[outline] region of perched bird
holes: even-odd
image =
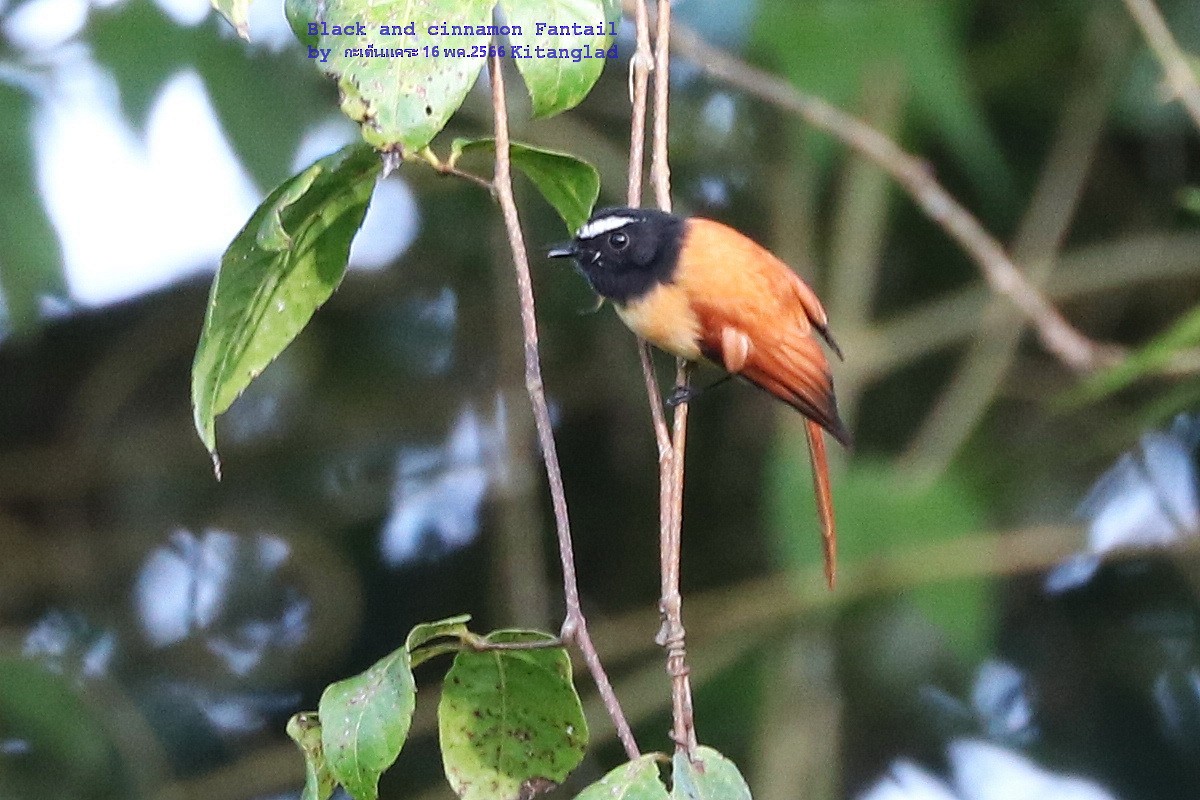
[[[818,508],[824,541],[826,577],[832,588],[836,572],[836,536],[823,428],[846,447],[851,445],[851,435],[838,414],[828,361],[813,331],[841,358],[842,354],[829,331],[826,312],[812,289],[778,258],[746,236],[721,223],[697,217],[684,218],[656,210],[615,207],[598,210],[569,243],[550,249],[549,257],[571,257],[598,295],[612,302],[620,319],[637,335],[665,351],[693,362],[705,357],[733,375],[741,376],[804,414]],[[677,402],[690,394],[678,388],[671,398]]]

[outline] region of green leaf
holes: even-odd
[[[359,675],[332,684],[326,688],[319,702],[319,714],[322,730],[322,743],[329,771],[355,800],[377,800],[379,777],[396,759],[407,737],[414,709],[416,689],[407,649],[402,646]]]
[[[414,668],[420,664],[439,655],[459,651],[462,647],[465,640],[476,638],[466,627],[466,622],[470,620],[470,615],[460,615],[435,622],[418,624],[410,632],[406,641],[406,647],[410,654],[411,664]],[[453,642],[437,641],[448,637],[455,639]]]
[[[325,759],[322,741],[322,731],[318,715],[311,712],[295,714],[287,724],[287,733],[297,744],[304,754],[306,765],[306,779],[301,800],[328,800],[336,787],[336,782],[329,770]]]
[[[615,59],[617,52],[609,34],[610,22],[614,24],[620,19],[620,7],[603,0],[499,0],[508,24],[521,26],[522,36],[509,35],[509,45],[519,48],[518,53],[528,52],[529,56],[512,58],[523,78],[531,99],[534,116],[541,117],[556,114],[574,107],[585,98],[598,79],[609,57]],[[551,26],[565,26],[569,29],[578,24],[583,35],[550,34]],[[538,48],[559,52],[566,47],[571,58],[537,57]],[[537,23],[545,23],[544,33],[538,34]]]
[[[411,655],[416,649],[437,638],[448,637],[462,638],[469,633],[466,624],[472,618],[468,613],[433,622],[418,624],[412,628],[406,640],[406,648]]]
[[[561,783],[583,758],[589,733],[572,679],[570,659],[562,647],[535,650],[479,651],[467,650],[458,653],[444,683],[439,708],[439,735],[445,772],[453,790],[466,800],[524,800]],[[530,631],[498,631],[487,636],[489,642],[539,641],[553,639],[547,634]]]
[[[601,780],[590,785],[577,796],[576,800],[668,800],[669,795],[659,776],[658,761],[660,757],[656,754],[647,754],[617,767],[604,776]]]
[[[236,237],[224,255],[211,290],[207,312],[192,371],[192,398],[195,426],[220,473],[216,453],[215,417],[224,412],[258,374],[282,351],[338,286],[345,272],[351,242],[362,223],[381,165],[374,151],[362,145],[352,145],[322,159],[272,192]],[[277,214],[280,228],[293,244],[281,250],[264,247],[259,238]],[[306,185],[306,191],[293,197],[297,185]]]
[[[1167,331],[1127,357],[1118,364],[1091,377],[1062,399],[1061,404],[1067,407],[1073,407],[1096,401],[1128,386],[1140,378],[1159,371],[1168,365],[1176,353],[1184,349],[1200,344],[1200,305],[1184,316]]]
[[[319,30],[316,61],[321,69],[337,79],[343,112],[360,123],[365,140],[380,150],[415,152],[426,146],[461,105],[487,59],[470,55],[475,47],[487,47],[491,38],[485,34],[451,36],[429,35],[428,26],[445,21],[448,26],[484,26],[492,24],[492,13],[496,0],[385,0],[373,4],[357,0],[329,0],[312,7],[310,0],[285,0],[285,11],[295,30],[298,25],[303,29],[306,15],[316,13],[309,21],[329,26]],[[370,48],[414,48],[417,54],[397,57],[372,57],[353,52]],[[413,35],[382,35],[380,26],[406,26],[411,23]],[[333,26],[352,26],[362,23],[362,34],[333,33]]]
[[[573,235],[589,218],[599,196],[600,186],[599,173],[593,165],[569,154],[514,142],[509,144],[511,164],[527,176],[543,196],[555,209],[566,224],[569,234]],[[494,152],[495,143],[493,138],[469,139],[458,138],[452,144],[450,160],[454,164],[461,155],[479,151]]]
[[[245,40],[249,40],[248,19],[248,11],[251,0],[211,0],[213,6],[235,29],[239,36]]]
[[[286,183],[282,194],[271,203],[267,213],[256,235],[256,243],[261,249],[278,252],[292,248],[293,240],[283,226],[282,212],[294,204],[307,193],[313,183],[323,170],[323,165],[315,163]]]
[[[671,796],[674,800],[751,800],[751,795],[746,782],[733,762],[711,748],[700,745],[694,755],[694,760],[689,759],[686,753],[676,752],[673,758],[673,785]]]

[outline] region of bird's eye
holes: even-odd
[[[623,250],[629,245],[629,237],[624,233],[619,231],[612,233],[609,237],[609,243],[612,248],[616,250]]]

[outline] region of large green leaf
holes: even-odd
[[[322,739],[322,731],[318,715],[313,713],[298,713],[291,718],[287,725],[287,733],[297,744],[304,754],[306,766],[306,779],[301,800],[328,800],[336,787],[336,781],[330,772],[324,754]]]
[[[700,745],[690,760],[686,753],[676,752],[673,759],[673,786],[671,794],[673,800],[751,800],[751,795],[746,782],[733,762],[711,748]]]
[[[298,175],[284,182],[262,203],[226,251],[213,284],[192,374],[192,400],[196,428],[220,472],[216,452],[215,417],[226,410],[248,385],[280,353],[337,287],[345,273],[350,245],[363,220],[381,165],[374,151],[362,145],[351,145],[318,161]]]
[[[439,707],[439,734],[445,771],[452,788],[465,800],[523,800],[560,784],[582,759],[589,734],[572,680],[570,660],[564,648],[529,650],[461,651],[445,679]],[[552,639],[547,634],[529,631],[498,631],[486,637],[489,642],[539,641]]]
[[[309,0],[286,0],[285,7],[294,28],[304,28],[304,17],[315,9],[316,45],[309,45],[309,53],[323,70],[337,79],[344,113],[361,124],[364,138],[378,149],[416,151],[428,145],[462,103],[487,59],[479,55],[481,47],[485,53],[491,37],[485,34],[449,36],[427,33],[430,25],[471,26],[472,30],[492,24],[492,13],[496,0],[387,0],[370,4],[359,0],[328,0],[313,6]],[[411,49],[413,53],[391,57],[365,56],[369,47]],[[409,26],[413,35],[382,35],[380,26]],[[341,33],[342,25],[352,29],[352,34]]]
[[[324,755],[330,772],[355,800],[377,800],[379,777],[396,759],[407,737],[415,704],[416,688],[406,647],[401,647],[360,674],[327,686],[320,700],[319,707]]]
[[[577,796],[576,800],[668,800],[669,795],[659,776],[658,761],[660,757],[656,754],[648,754],[623,764],[612,770],[600,780],[587,787]]]
[[[510,54],[524,80],[530,96],[535,116],[547,116],[573,108],[584,99],[599,77],[610,55],[616,57],[609,32],[620,18],[619,6],[600,0],[498,0],[508,23],[521,26],[522,35],[509,35],[509,45],[519,49]],[[561,52],[565,47],[570,58],[539,57],[538,53]],[[563,27],[573,32],[562,34]]]
[[[573,235],[591,215],[600,192],[600,179],[598,171],[589,163],[568,154],[514,142],[510,144],[510,157],[512,165],[527,176],[543,196],[555,209],[566,224],[569,234]],[[471,140],[459,138],[452,143],[451,163],[456,162],[460,156],[479,151],[494,153],[495,142],[491,137]]]

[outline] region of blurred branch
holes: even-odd
[[[512,188],[507,111],[501,57],[494,56],[490,65],[495,131],[495,195],[501,207],[517,278],[524,336],[525,379],[550,488],[563,573],[566,613],[561,632],[561,639],[578,647],[603,699],[629,757],[636,758],[639,753],[631,731],[590,637],[580,604],[568,512],[553,432],[542,379],[535,308],[528,258]]]
[[[498,618],[518,627],[544,629],[552,618],[551,590],[547,576],[543,533],[545,529],[536,470],[539,459],[533,420],[515,400],[520,396],[524,358],[524,342],[519,323],[508,314],[495,314],[495,337],[500,379],[499,390],[506,399],[503,409],[509,433],[505,438],[507,456],[503,470],[492,556],[489,560],[491,583],[490,591]],[[495,270],[494,287],[498,308],[509,309],[520,305],[519,294],[511,279],[500,270]],[[506,243],[501,232],[493,225],[489,238],[492,252],[502,252]]]
[[[836,320],[838,335],[852,341],[871,327],[873,296],[878,283],[887,233],[888,211],[891,187],[886,174],[874,161],[855,153],[848,161],[838,188],[828,271],[828,307],[830,319]],[[888,134],[898,129],[902,123],[904,106],[909,93],[903,70],[895,63],[881,62],[864,77],[860,105],[868,124]],[[864,373],[849,370],[839,376],[838,397],[843,416],[852,429],[860,395],[865,386]],[[780,408],[780,416],[798,431],[803,426],[787,408]]]
[[[1126,62],[1127,26],[1116,14],[1103,10],[1091,14],[1084,47],[1083,77],[1067,99],[1049,155],[1017,233],[1013,249],[1015,259],[1028,266],[1030,279],[1040,292],[1053,269],[1073,219],[1108,116],[1108,110]],[[1001,386],[1017,352],[1025,321],[1004,302],[992,302],[984,313],[975,336],[950,379],[926,417],[903,459],[908,467],[930,478],[942,472],[979,423]]]
[[[677,52],[699,64],[709,75],[802,117],[807,123],[827,132],[880,165],[899,182],[923,210],[975,260],[993,291],[1009,299],[1034,325],[1045,348],[1074,371],[1091,371],[1117,362],[1124,352],[1120,348],[1092,341],[1073,327],[1026,278],[997,240],[986,231],[978,220],[936,181],[927,163],[905,152],[896,143],[873,128],[815,96],[801,92],[782,79],[751,66],[732,55],[707,44],[693,32],[677,25],[672,37]]]
[[[1174,98],[1180,101],[1200,132],[1200,83],[1187,57],[1178,44],[1153,0],[1124,0],[1124,4],[1142,32],[1146,40],[1163,68],[1167,84]]]
[[[1060,266],[1048,280],[1045,289],[1047,295],[1058,302],[1091,294],[1130,289],[1149,282],[1191,277],[1200,272],[1200,234],[1164,231],[1137,235],[1070,250],[1059,258]],[[869,380],[883,375],[909,362],[951,345],[977,331],[980,319],[994,295],[984,286],[977,285],[953,292],[878,322],[855,347],[855,358],[846,364],[846,371],[862,370]]]

